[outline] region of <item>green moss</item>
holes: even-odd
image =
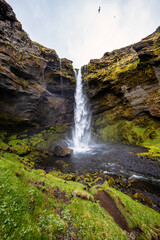
[[[154,40],[154,54],[158,56],[159,58],[160,54],[160,39],[159,41],[160,37],[160,33],[157,32],[155,35]]]
[[[1,131],[0,134],[0,139],[3,139],[1,140],[5,139],[5,138],[7,134],[7,132],[3,131]]]
[[[30,145],[38,150],[42,151],[46,150],[50,150],[51,147],[52,149],[52,145],[60,139],[63,138],[65,132],[68,130],[68,126],[64,125],[58,125],[50,127],[50,129],[44,130],[37,134],[35,134],[29,138],[29,143]]]
[[[32,146],[34,147],[39,143],[43,143],[44,141],[44,139],[42,133],[38,133],[40,134],[36,134],[30,137],[29,141]]]
[[[107,126],[105,125],[105,121],[106,117],[102,118],[102,122],[99,118],[96,123],[96,127],[98,135],[103,141],[108,142],[117,142],[121,141],[125,142],[132,143],[136,137],[135,135],[136,133],[132,131],[130,127],[131,123],[129,121],[125,121],[121,120],[116,122],[114,122],[111,124],[107,124]]]
[[[0,140],[0,152],[2,150],[7,151],[9,148],[8,144],[6,144],[1,138]]]
[[[25,89],[26,89],[29,83],[30,82],[26,80],[15,75],[14,76],[13,78],[12,78],[14,82],[20,85]]]
[[[10,113],[2,112],[0,110],[0,125],[3,126],[7,126],[8,128],[8,125],[11,126],[18,124],[17,125],[23,121],[23,120],[18,117],[14,115],[8,114]]]
[[[118,83],[118,78],[123,79],[122,75],[127,73],[134,72],[138,65],[139,65],[140,61],[136,53],[130,52],[125,53],[127,54],[122,54],[122,55],[120,58],[120,59],[109,58],[105,60],[104,57],[102,60],[105,67],[98,68],[98,65],[101,66],[101,59],[99,60],[97,60],[97,66],[95,69],[93,64],[92,69],[90,64],[88,70],[89,74],[86,76],[89,81],[95,81],[95,80],[103,82],[109,82],[112,80],[116,82],[117,85]],[[106,60],[106,64],[105,62]]]
[[[70,213],[70,219],[74,219],[74,223],[79,230],[77,233],[78,237],[78,239],[86,239],[84,240],[91,239],[127,239],[127,237],[123,231],[115,224],[109,214],[102,209],[98,204],[86,201],[83,200],[83,201],[78,198],[74,198],[69,206],[68,206],[63,210],[65,211],[69,211]]]
[[[160,130],[154,130],[156,131],[151,131],[151,133],[149,135],[150,138],[148,138],[144,141],[142,145],[147,148],[149,149],[149,151],[144,153],[140,153],[139,156],[147,156],[149,158],[154,158],[158,160],[160,159]],[[153,139],[153,135],[154,133],[154,137]]]
[[[29,53],[29,57],[30,56],[37,59],[44,61],[44,58],[33,54],[31,53]]]
[[[18,156],[22,156],[21,161],[22,162],[28,167],[33,168],[36,162],[36,160],[41,159],[46,159],[50,153],[51,154],[53,153],[52,152],[54,144],[64,137],[64,132],[69,128],[66,126],[54,126],[49,129],[40,131],[39,133],[35,134],[29,136],[24,132],[18,134],[16,133],[12,133],[2,132],[0,136],[1,136],[0,141],[0,150],[7,151],[5,152],[10,152]]]
[[[66,125],[55,125],[51,127],[50,128],[49,132],[62,133],[66,131],[66,129],[67,131],[69,127]]]
[[[9,147],[10,145],[10,150],[18,155],[24,155],[31,151],[31,148],[28,144],[28,143],[27,139],[22,139],[24,140],[17,139],[19,140],[15,139],[17,140],[12,140],[8,142]]]
[[[137,118],[130,121],[126,120],[114,120],[114,114],[106,112],[99,116],[95,123],[96,135],[106,142],[122,142],[126,144],[131,144],[140,145],[149,149],[149,151],[138,155],[144,156],[148,156],[150,158],[154,158],[159,159],[160,155],[160,137],[159,122],[154,120],[154,119],[145,115],[144,116],[140,116]]]

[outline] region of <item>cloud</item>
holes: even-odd
[[[8,0],[8,1],[14,9],[18,18],[22,23],[24,28],[30,35],[31,39],[40,43],[47,47],[55,49],[59,56],[73,60],[74,66],[79,67],[88,63],[90,59],[102,57],[105,52],[120,48],[135,43],[151,33],[158,27],[160,20],[160,15],[158,9],[160,9],[160,4],[159,0],[111,0],[65,0],[61,1],[53,0],[26,0]],[[98,15],[98,7],[101,6],[101,11]]]

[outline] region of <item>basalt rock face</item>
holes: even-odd
[[[55,51],[47,48],[35,42],[31,41],[27,34],[22,28],[21,24],[17,19],[12,9],[4,0],[0,0],[0,124],[2,128],[7,126],[11,127],[38,124],[41,126],[45,127],[57,124],[70,124],[73,120],[74,91],[75,83],[75,78],[71,60],[60,59]]]
[[[125,141],[128,143],[133,143],[142,142],[142,135],[150,136],[150,138],[156,138],[159,129],[160,111],[160,26],[155,32],[138,43],[132,45],[124,48],[107,53],[100,59],[91,60],[89,64],[83,67],[83,71],[84,87],[90,101],[94,120],[94,127],[103,140],[120,141]],[[137,131],[142,131],[143,128],[143,134]],[[130,129],[131,132],[127,134]]]

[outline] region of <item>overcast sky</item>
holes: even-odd
[[[47,47],[54,49],[61,58],[65,57],[73,61],[74,67],[79,67],[88,63],[90,59],[100,58],[106,52],[126,46],[139,41],[143,38],[155,31],[160,24],[160,0],[6,0],[12,7],[18,19],[22,24],[23,28],[29,35],[31,39]],[[99,5],[102,11],[98,14]]]

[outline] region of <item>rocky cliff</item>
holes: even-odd
[[[105,53],[103,57],[100,59],[91,60],[88,66],[83,66],[83,77],[85,84],[85,91],[86,91],[91,104],[93,115],[93,122],[95,131],[104,141],[122,141],[126,143],[141,144],[145,142],[145,145],[149,145],[152,142],[160,146],[160,64],[160,26],[154,33],[135,44],[121,49]]]
[[[124,48],[107,53],[100,59],[91,60],[89,64],[83,67],[83,72],[84,88],[90,101],[93,117],[93,128],[96,135],[105,141],[116,142],[122,142],[132,144],[140,144],[144,146],[149,146],[151,150],[156,156],[160,156],[160,54],[160,26],[155,32],[138,43],[129,46]],[[22,28],[21,24],[17,19],[12,9],[4,0],[0,0],[0,96],[0,124],[1,128],[9,128],[34,126],[47,127],[55,125],[71,124],[73,120],[75,78],[71,60],[60,59],[55,51],[47,48],[35,42],[31,41],[27,34]]]
[[[56,52],[30,40],[26,32],[22,29],[22,25],[17,19],[12,9],[4,0],[0,0],[0,127],[16,127],[32,125],[37,125],[45,127],[57,124],[70,124],[73,120],[74,91],[75,83],[75,79],[71,60],[59,58]]]

